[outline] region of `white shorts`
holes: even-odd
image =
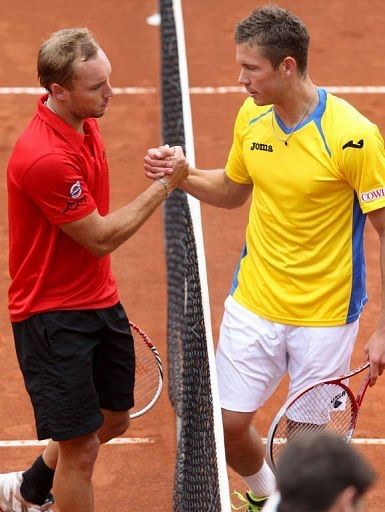
[[[342,326],[330,327],[299,327],[272,322],[261,318],[242,306],[230,296],[225,300],[225,310],[220,330],[220,336],[216,356],[216,361],[221,407],[230,411],[253,412],[263,405],[272,394],[287,371],[290,379],[288,396],[292,395],[308,385],[325,378],[329,378],[344,374],[350,369],[350,359],[358,332],[359,320]]]

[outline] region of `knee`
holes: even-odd
[[[129,426],[130,422],[130,417],[128,412],[127,414],[123,414],[120,418],[118,418],[112,428],[112,432],[111,438],[116,437],[125,433]]]
[[[77,455],[78,459],[77,465],[79,470],[86,475],[90,477],[92,476],[94,465],[96,461],[99,451],[100,446],[100,442],[97,436],[93,434],[93,436],[80,446],[79,450]]]
[[[101,443],[105,443],[112,439],[121,435],[125,433],[128,428],[130,423],[130,419],[129,412],[124,412],[120,413],[117,413],[105,415],[105,420],[103,425],[99,432],[99,438]]]
[[[253,415],[248,413],[242,413],[226,411],[223,411],[222,415],[225,440],[229,440],[238,439],[248,432],[250,427]]]
[[[59,455],[61,462],[71,469],[81,473],[87,478],[91,478],[96,460],[99,452],[100,442],[96,433],[95,433],[69,441],[61,442],[59,444]]]

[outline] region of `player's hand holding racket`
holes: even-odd
[[[376,331],[372,335],[367,343],[364,348],[364,352],[367,360],[371,362],[371,367],[370,371],[371,375],[369,386],[374,386],[378,378],[378,377],[382,375],[385,369],[385,327],[378,327]]]
[[[370,380],[369,363],[368,362],[345,375],[332,379],[323,380],[309,386],[289,398],[279,411],[273,421],[269,430],[266,447],[267,460],[274,471],[278,460],[287,442],[302,433],[327,430],[344,438],[348,443],[353,436],[359,410]],[[360,378],[361,380],[358,391],[355,395],[352,390],[352,383]]]
[[[130,417],[135,418],[141,416],[152,408],[159,398],[163,387],[163,371],[161,359],[156,348],[149,337],[136,325],[130,321],[130,327],[134,340],[136,364],[134,397],[135,401],[134,407],[130,411]]]

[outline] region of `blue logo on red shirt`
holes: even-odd
[[[82,192],[82,188],[79,180],[78,180],[70,187],[69,196],[73,199],[75,199],[79,197],[80,196]]]

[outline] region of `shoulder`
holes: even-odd
[[[52,180],[60,177],[69,169],[75,169],[79,167],[78,156],[74,151],[69,151],[64,148],[51,146],[43,147],[39,147],[29,144],[27,140],[19,139],[8,161],[8,178],[14,180],[20,184],[31,183],[37,180]]]
[[[247,128],[253,125],[258,122],[271,112],[273,106],[269,105],[260,106],[256,105],[252,98],[249,97],[245,100],[240,109],[237,116],[236,125],[243,128]]]
[[[349,102],[330,93],[327,92],[325,113],[322,117],[322,127],[333,152],[337,154],[349,147],[367,150],[379,147],[383,145],[383,139],[376,124],[371,121]]]
[[[355,107],[350,103],[344,99],[336,96],[330,93],[327,93],[326,111],[325,112],[326,116],[330,116],[332,119],[336,129],[349,131],[357,129],[366,130],[370,132],[376,130],[377,126]]]

